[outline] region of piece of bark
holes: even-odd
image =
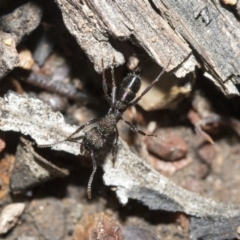
[[[237,230],[240,225],[240,218],[239,216],[231,219],[222,218],[217,220],[219,221],[215,222],[214,221],[214,220],[210,218],[204,218],[206,219],[191,217],[190,226],[190,239],[193,240],[199,239],[210,240],[214,240],[239,239],[239,234]]]
[[[0,122],[0,126],[1,130],[6,131],[13,131],[20,132],[25,135],[29,135],[40,145],[56,142],[56,140],[63,140],[77,129],[77,126],[73,126],[66,124],[62,115],[60,112],[53,112],[50,106],[44,103],[40,100],[35,98],[20,96],[13,92],[9,91],[4,97],[0,99],[0,113],[1,117]],[[60,149],[67,152],[77,155],[79,154],[79,144],[65,142],[55,146],[54,149]]]
[[[57,5],[58,5],[62,12],[64,22],[69,31],[76,39],[78,43],[85,52],[89,58],[94,64],[97,71],[100,72],[102,71],[101,61],[104,59],[105,67],[108,67],[112,65],[113,58],[115,58],[117,65],[123,64],[124,60],[123,55],[112,46],[109,42],[109,38],[106,34],[106,31],[102,29],[99,22],[92,11],[87,5],[75,0],[56,0]]]
[[[24,37],[28,36],[39,24],[42,16],[42,10],[37,4],[33,3],[26,3],[17,8],[12,12],[6,15],[0,16],[0,80],[9,72],[15,67],[18,66],[19,61],[19,57],[16,49],[16,45],[18,45]]]
[[[234,14],[225,9],[218,1],[204,0],[188,1],[163,0],[159,1],[153,0],[153,2],[162,15],[169,20],[171,24],[192,47],[201,59],[208,77],[212,80],[217,87],[228,96],[239,95],[239,92],[234,84],[239,84],[240,68],[240,50],[239,45],[240,33],[238,30],[240,26],[239,21],[235,18]]]
[[[154,210],[159,209],[176,212],[177,211],[184,212],[190,215],[201,217],[209,217],[216,218],[221,216],[223,217],[230,218],[240,214],[240,208],[235,206],[229,205],[222,203],[218,203],[210,199],[205,198],[183,189],[167,179],[154,170],[146,163],[131,152],[125,143],[119,141],[117,159],[114,168],[112,163],[111,154],[106,158],[103,168],[105,173],[103,177],[106,185],[113,186],[121,203],[126,204],[129,199],[135,199],[140,201],[149,207],[149,208]]]
[[[101,59],[106,60],[106,66],[109,67],[113,56],[116,55],[116,60],[117,64],[122,64],[122,58],[117,55],[111,44],[111,36],[120,40],[129,40],[145,49],[149,56],[160,65],[165,68],[171,59],[171,63],[167,71],[174,69],[176,77],[183,77],[188,73],[194,71],[197,61],[192,53],[192,49],[196,53],[201,60],[205,70],[205,75],[227,96],[239,95],[239,92],[235,85],[240,83],[240,61],[239,57],[240,53],[239,44],[240,35],[239,30],[239,23],[232,12],[222,6],[219,1],[201,0],[196,1],[154,0],[150,3],[149,1],[129,1],[114,1],[106,0],[101,2],[94,0],[77,2],[76,0],[58,0],[56,1],[62,12],[66,25],[69,30],[76,38],[81,46],[94,64],[97,71],[101,71]]]
[[[20,77],[16,75],[16,77],[20,78],[21,80],[30,84],[51,92],[56,93],[60,95],[68,97],[69,99],[78,100],[82,101],[83,103],[89,101],[89,96],[85,93],[83,91],[79,91],[72,83],[65,82],[63,81],[53,80],[53,75],[50,76],[46,74],[42,74],[37,72],[38,71],[32,71],[29,75],[29,73],[25,74],[23,73],[21,77]]]
[[[117,157],[113,167],[111,151],[107,156],[103,164],[104,174],[103,178],[106,185],[113,186],[119,199],[122,204],[126,204],[130,198],[138,200],[153,210],[160,209],[175,212],[183,212],[192,216],[204,219],[211,219],[211,223],[215,226],[219,223],[219,219],[237,221],[240,217],[240,207],[224,203],[219,203],[183,189],[160,174],[152,168],[145,162],[132,153],[126,144],[119,138]],[[12,92],[10,92],[0,99],[0,117],[1,115],[0,128],[3,131],[16,131],[26,135],[30,135],[38,144],[49,144],[63,139],[68,136],[76,130],[78,126],[71,126],[65,123],[63,117],[60,113],[53,113],[49,106],[37,99],[20,96]],[[70,142],[54,145],[54,149],[68,152],[76,155],[80,153],[79,144]]]
[[[130,40],[135,44],[139,45],[146,50],[150,57],[154,59],[158,64],[165,68],[168,66],[167,71],[180,66],[184,62],[189,61],[188,67],[184,67],[183,71],[178,72],[179,75],[186,75],[189,71],[193,71],[197,63],[196,59],[192,55],[191,50],[186,42],[175,33],[171,28],[153,9],[148,1],[111,1],[107,0],[102,2],[95,0],[79,2],[75,0],[56,0],[57,3],[62,12],[65,23],[67,27],[94,64],[97,71],[101,71],[101,59],[104,59],[105,65],[107,67],[111,66],[113,57],[115,56],[117,65],[123,63],[122,55],[114,49],[111,43],[111,36],[120,40]],[[167,65],[171,61],[170,66]]]
[[[236,10],[239,17],[240,15],[240,1],[238,1],[236,5]]]
[[[19,57],[16,48],[16,44],[14,38],[11,34],[7,33],[5,33],[0,30],[0,79],[2,78],[10,71],[15,67],[17,66],[19,62]]]
[[[57,167],[57,166],[46,160],[35,152],[30,142],[25,139],[21,136],[21,143],[18,145],[16,153],[16,158],[14,163],[14,167],[11,174],[10,185],[13,192],[25,191],[25,190],[33,187],[54,178],[59,177],[63,177],[68,175],[68,171]]]
[[[13,35],[16,43],[18,45],[24,37],[29,35],[39,24],[42,16],[42,11],[40,7],[40,6],[35,3],[31,2],[24,4],[15,9],[14,11],[8,14],[1,16],[0,21],[0,29],[4,32],[9,33]]]

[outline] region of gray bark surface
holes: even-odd
[[[94,64],[96,70],[101,72],[101,58],[106,62],[106,67],[110,66],[114,55],[118,65],[123,64],[124,60],[122,52],[116,49],[112,43],[112,39],[118,39],[123,45],[128,40],[144,49],[149,56],[157,63],[168,71],[173,70],[178,77],[183,77],[188,73],[193,71],[199,62],[204,70],[207,77],[227,96],[239,95],[239,91],[236,87],[240,80],[240,38],[239,23],[234,14],[222,6],[218,0],[212,1],[208,0],[186,1],[160,0],[144,1],[137,0],[135,1],[126,0],[112,1],[108,0],[104,1],[92,0],[87,1],[65,0],[55,0],[61,10],[66,25],[69,30]]]
[[[121,203],[126,204],[130,198],[140,201],[151,209],[155,210],[159,209],[174,212],[183,212],[193,217],[192,226],[193,231],[192,233],[193,239],[203,236],[207,239],[212,233],[213,226],[216,232],[214,236],[219,239],[224,231],[229,230],[229,236],[235,234],[240,218],[240,207],[224,203],[220,203],[188,191],[180,187],[156,171],[144,161],[131,152],[128,146],[120,139],[118,143],[118,148],[117,157],[114,166],[113,165],[111,150],[106,156],[103,162],[104,176],[103,176],[105,184],[113,187]],[[28,135],[35,140],[37,144],[49,144],[64,139],[77,129],[77,126],[72,126],[65,123],[62,115],[58,112],[53,112],[48,105],[37,99],[17,95],[17,94],[10,92],[0,99],[0,114],[1,118],[0,125],[0,130],[5,131],[13,131]],[[65,142],[60,144],[55,145],[53,149],[66,152],[77,155],[80,154],[79,143]],[[106,150],[103,147],[101,154]]]
[[[0,79],[4,78],[3,77],[17,66],[19,62],[19,58],[16,46],[21,42],[23,38],[27,36],[39,25],[42,15],[42,10],[37,4],[29,2],[29,3],[24,4],[17,8],[12,12],[7,14],[0,17]]]

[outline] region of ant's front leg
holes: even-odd
[[[64,140],[67,141],[69,140],[67,139],[70,139],[76,134],[83,130],[83,129],[91,124],[92,124],[101,120],[101,118],[96,118],[92,119],[87,122],[81,126],[73,133],[68,137]]]
[[[121,118],[121,120],[122,120],[127,124],[129,125],[131,130],[134,132],[136,132],[144,136],[148,136],[157,137],[159,138],[159,136],[154,134],[148,134],[138,129],[134,124],[130,122],[125,120],[126,119]]]
[[[102,118],[97,118],[93,119],[89,121],[83,125],[78,128],[78,129],[65,139],[63,140],[57,141],[51,144],[41,145],[37,145],[37,147],[42,148],[52,147],[56,145],[57,144],[62,143],[66,141],[75,142],[73,141],[78,139],[77,138],[75,139],[72,138],[73,136],[83,130],[83,129],[91,124],[96,122],[100,120]]]
[[[165,71],[164,67],[163,69],[152,83],[149,84],[146,88],[140,95],[140,96],[136,98],[136,99],[129,103],[129,107],[130,106],[137,104],[141,99],[153,86],[156,82],[158,82],[162,75],[163,75]],[[168,68],[169,64],[170,66],[171,61],[170,59],[169,63],[168,63],[166,68]]]

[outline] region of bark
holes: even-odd
[[[192,216],[191,235],[194,240],[201,236],[204,239],[213,239],[208,237],[213,235],[217,239],[227,239],[231,236],[235,236],[237,232],[236,230],[240,220],[240,207],[224,203],[220,203],[188,191],[178,186],[156,171],[144,161],[131,152],[128,146],[120,139],[118,143],[118,149],[115,164],[113,164],[112,155],[110,150],[104,147],[100,152],[100,156],[97,157],[98,161],[103,160],[104,180],[106,185],[112,186],[122,204],[126,204],[129,199],[136,199],[151,209],[155,210],[159,209],[174,212],[183,212]],[[10,91],[4,98],[0,98],[0,114],[1,118],[0,125],[0,130],[5,131],[13,131],[20,132],[25,135],[29,135],[35,140],[37,144],[49,144],[64,139],[77,129],[77,126],[72,126],[65,123],[62,115],[58,112],[53,112],[48,105],[37,99],[20,96]],[[81,154],[79,148],[79,143],[65,142],[60,144],[55,145],[53,149],[60,151],[64,151],[76,155]],[[99,159],[103,156],[105,159]]]
[[[40,7],[36,4],[31,2],[22,5],[10,13],[0,17],[0,79],[1,79],[18,65],[19,61],[19,57],[16,48],[16,46],[38,26],[40,22],[42,15],[42,11]]]
[[[101,58],[106,62],[106,67],[110,66],[114,55],[118,65],[124,63],[123,53],[115,48],[112,39],[118,39],[123,46],[127,40],[143,48],[150,57],[157,63],[168,71],[173,70],[176,76],[183,77],[188,73],[194,71],[195,67],[200,63],[207,77],[227,96],[239,95],[239,92],[235,85],[240,83],[240,40],[239,23],[234,13],[234,9],[225,8],[218,0],[177,1],[173,0],[138,0],[134,1],[128,0],[123,0],[113,1],[107,0],[103,1],[93,0],[86,1],[66,0],[55,0],[61,10],[66,25],[69,30],[94,64],[97,71],[101,72]]]

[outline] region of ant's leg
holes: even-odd
[[[120,119],[122,120],[127,124],[129,125],[131,130],[134,132],[136,132],[144,136],[149,136],[156,137],[160,138],[160,136],[153,134],[148,134],[138,129],[135,125],[130,122],[125,120],[122,118]]]
[[[73,137],[65,139],[64,141],[74,142],[75,143],[79,143],[77,141],[83,138],[83,136],[81,136],[77,137],[73,138]]]
[[[136,99],[129,103],[129,106],[135,105],[145,94],[149,91],[156,82],[158,82],[161,77],[165,71],[165,69],[163,69],[154,81],[148,85],[144,91],[140,94],[140,96],[136,98]],[[166,68],[169,66],[171,61],[170,60]]]
[[[89,126],[89,125],[101,120],[101,118],[95,118],[93,119],[92,119],[87,122],[83,125],[78,128],[75,132],[68,137],[67,136],[66,140],[70,139],[76,134],[83,130],[85,127]]]
[[[65,139],[60,141],[57,141],[51,144],[41,145],[37,145],[37,147],[42,148],[52,147],[57,144],[67,141],[71,141],[73,140],[72,137],[76,134],[80,132],[82,130],[87,126],[100,120],[102,118],[97,118],[93,119],[89,121],[88,122],[81,126],[73,133]]]
[[[96,160],[95,160],[93,151],[91,151],[91,157],[93,166],[93,170],[88,182],[87,191],[87,195],[90,200],[92,196],[91,193],[91,188],[94,176],[96,172],[97,168]]]
[[[115,62],[115,58],[114,56],[111,68],[112,82],[112,92],[111,96],[112,94],[111,98],[112,100],[111,107],[113,109],[115,109],[116,101],[116,94],[117,90],[115,78],[114,72]]]
[[[105,74],[104,63],[103,58],[102,61],[102,85],[105,97],[110,104],[111,100],[111,99],[109,95],[108,94],[108,86],[107,86]]]
[[[119,133],[117,128],[116,126],[116,131],[114,140],[112,150],[113,162],[113,166],[115,164],[116,156],[117,145],[119,136]]]

